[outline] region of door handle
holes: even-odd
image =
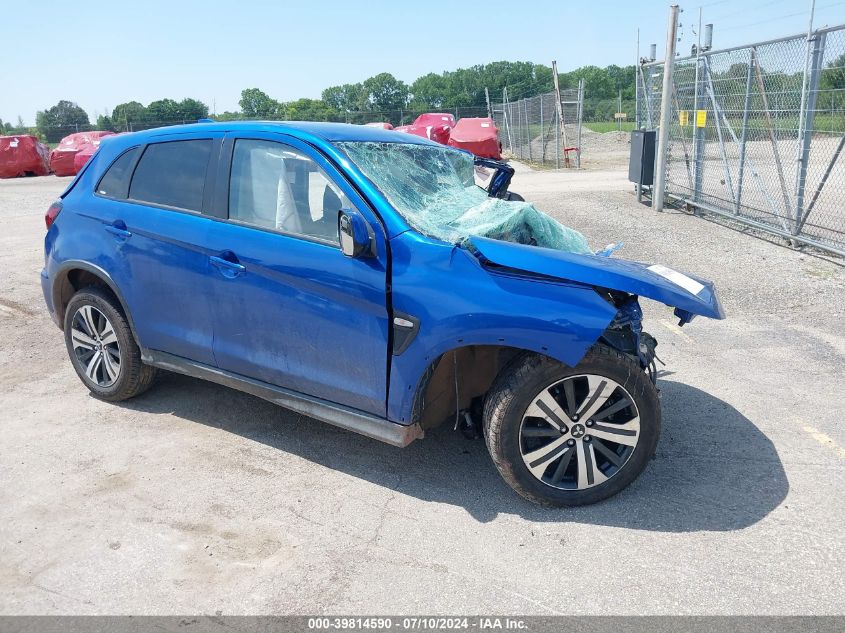
[[[105,230],[110,233],[121,239],[125,239],[129,238],[132,234],[127,228],[125,223],[121,220],[115,220],[114,222],[105,226]]]
[[[215,256],[210,256],[210,263],[214,266],[227,278],[232,278],[236,277],[245,271],[245,266],[236,261],[231,261],[223,257]]]

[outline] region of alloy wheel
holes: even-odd
[[[111,323],[103,313],[92,305],[84,305],[75,312],[72,320],[71,337],[74,353],[88,380],[100,387],[106,388],[112,386],[120,375],[121,363],[120,349],[117,336]]]
[[[638,443],[640,432],[639,412],[633,398],[620,384],[604,376],[585,374],[564,378],[539,392],[525,411],[520,428],[520,451],[525,465],[535,478],[552,487],[567,490],[581,490],[602,484],[619,472],[633,453]]]

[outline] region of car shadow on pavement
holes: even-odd
[[[490,522],[500,514],[514,514],[533,522],[575,522],[665,532],[740,530],[761,520],[784,500],[790,486],[774,445],[755,425],[726,402],[684,383],[664,380],[659,382],[663,404],[663,428],[655,459],[632,485],[611,499],[592,506],[556,509],[542,508],[522,499],[501,480],[487,453],[483,440],[467,440],[448,423],[428,433],[426,438],[400,449],[306,418],[249,395],[225,387],[175,374],[164,374],[150,392],[120,405],[127,408],[157,414],[166,413],[224,430],[277,449],[280,461],[290,454],[419,499],[462,507],[480,522]]]

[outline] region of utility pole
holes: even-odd
[[[560,129],[563,139],[564,148],[566,144],[566,136],[565,125],[563,117],[563,110],[561,101],[561,97],[558,73],[555,59],[552,63],[553,76],[553,80],[556,98],[556,112]]]
[[[659,212],[663,211],[665,190],[668,134],[671,117],[671,108],[672,78],[676,45],[679,10],[679,5],[671,5],[670,7],[666,46],[661,102],[660,123],[658,134],[657,160],[653,201],[654,209]]]
[[[490,100],[488,87],[485,87],[485,95],[486,103],[488,118],[493,118],[492,110]]]
[[[641,63],[640,56],[640,32],[638,27],[637,31],[636,46],[636,52],[634,68],[635,90],[635,128],[640,130],[639,89],[639,75],[637,69]]]

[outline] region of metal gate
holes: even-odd
[[[725,215],[774,234],[845,255],[845,33],[845,24],[804,34],[716,51],[708,51],[674,61],[665,196],[717,214]],[[642,63],[638,72],[638,127],[653,128],[659,124],[664,62]]]

